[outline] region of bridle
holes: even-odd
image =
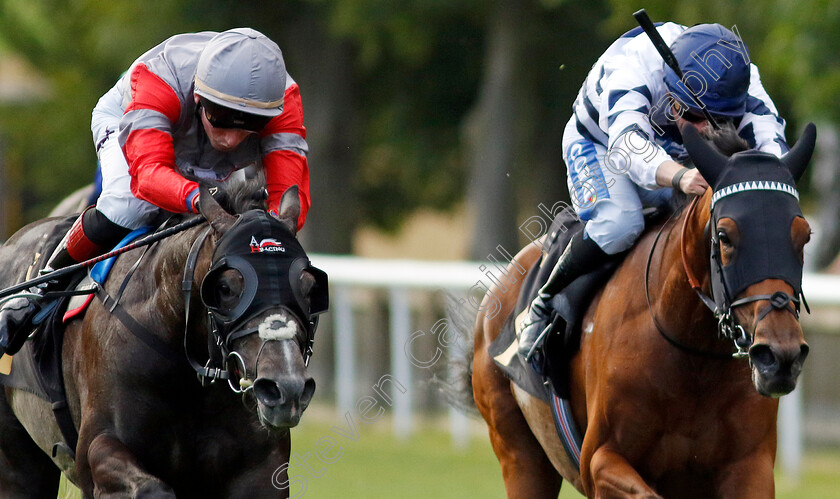
[[[717,234],[707,226],[706,231],[711,233],[710,285],[716,300],[707,295],[703,290],[702,284],[693,273],[688,263],[687,252],[686,228],[702,197],[697,196],[690,203],[682,223],[680,237],[680,249],[683,268],[690,285],[702,302],[713,314],[717,322],[717,333],[719,338],[734,341],[735,353],[726,353],[696,349],[680,342],[667,333],[657,319],[651,304],[649,289],[649,281],[651,262],[659,240],[665,228],[673,220],[678,211],[673,212],[666,222],[661,226],[653,243],[648,257],[645,275],[645,290],[648,308],[656,328],[660,335],[671,344],[679,349],[698,356],[722,359],[748,357],[750,348],[754,341],[754,332],[759,322],[774,310],[788,310],[799,321],[800,303],[805,305],[806,311],[811,312],[802,293],[799,298],[791,296],[783,291],[777,291],[771,294],[751,295],[732,301],[722,270],[722,262]],[[756,315],[751,335],[740,325],[734,312],[737,307],[764,300],[769,303]]]
[[[236,321],[229,321],[206,302],[203,291],[201,298],[205,314],[205,326],[208,332],[208,361],[203,365],[192,356],[188,347],[191,301],[195,271],[200,252],[212,228],[208,227],[193,242],[185,265],[182,289],[185,305],[185,320],[184,349],[189,363],[203,387],[225,379],[233,392],[245,395],[253,388],[254,381],[258,378],[257,367],[259,359],[269,342],[280,340],[272,338],[263,338],[256,358],[253,377],[249,377],[243,357],[233,349],[234,341],[260,332],[260,326],[245,327],[246,323],[270,309],[283,313],[294,325],[295,332],[304,331],[304,339],[298,338],[299,333],[285,339],[294,339],[298,341],[305,366],[308,366],[313,351],[315,331],[318,323],[318,314],[310,314],[308,319],[303,319],[306,312],[300,308],[274,304],[268,305],[258,302],[252,311],[251,306],[255,301],[259,277],[252,267],[232,257],[230,262],[223,257],[214,259],[204,279],[214,271],[223,269],[230,265],[245,272],[248,292],[242,297],[248,301]],[[297,261],[288,266],[300,272],[310,269],[317,270],[308,265],[308,260],[303,263]]]

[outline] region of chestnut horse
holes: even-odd
[[[54,444],[63,440],[49,403],[25,391],[7,388],[0,396],[0,497],[56,498],[61,470],[89,497],[288,497],[289,429],[297,425],[315,390],[315,381],[305,373],[315,322],[313,315],[326,307],[326,275],[311,266],[295,238],[300,208],[297,187],[289,188],[282,198],[279,217],[255,208],[235,217],[225,212],[203,187],[199,208],[208,221],[162,240],[144,252],[136,249],[118,257],[104,288],[110,297],[121,295],[122,316],[95,299],[81,318],[69,322],[63,341],[63,374],[70,411],[78,433],[78,444],[69,451],[55,453]],[[21,230],[0,248],[0,284],[9,286],[23,280],[38,245],[61,219],[39,220]]]
[[[581,347],[571,363],[570,401],[576,426],[584,433],[579,469],[572,465],[556,433],[549,405],[514,385],[497,367],[487,351],[512,314],[521,283],[489,290],[504,305],[498,314],[479,313],[475,326],[472,371],[472,398],[489,426],[490,441],[500,463],[508,498],[557,498],[563,477],[589,498],[736,498],[773,498],[778,397],[792,391],[808,351],[798,319],[803,252],[811,230],[799,210],[795,185],[810,160],[816,134],[811,124],[795,147],[783,159],[750,150],[726,158],[699,136],[691,126],[682,133],[691,158],[712,188],[658,228],[644,234],[585,311]],[[515,256],[516,266],[532,267],[541,254],[534,242]],[[481,310],[489,310],[489,293]]]

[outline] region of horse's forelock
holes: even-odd
[[[719,128],[706,127],[702,133],[703,137],[712,142],[715,147],[724,155],[729,156],[749,149],[749,145],[743,138],[739,136],[736,128],[731,120],[719,122]]]
[[[709,141],[724,155],[729,156],[749,149],[749,145],[743,138],[739,136],[736,128],[731,120],[718,122],[720,128],[716,129],[707,126],[701,133],[704,138]],[[686,206],[694,197],[677,190],[674,193],[671,199],[670,208],[675,211],[679,211]]]

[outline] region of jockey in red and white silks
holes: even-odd
[[[284,70],[285,82],[282,100],[282,113],[272,118],[264,129],[250,136],[233,151],[217,151],[206,138],[195,97],[194,77],[201,53],[217,32],[175,35],[139,57],[111,90],[101,98],[92,113],[92,132],[103,174],[103,191],[96,206],[109,220],[125,228],[136,229],[161,209],[173,212],[194,212],[198,185],[184,176],[224,181],[236,170],[252,165],[262,166],[269,195],[269,209],[276,210],[285,189],[294,184],[299,185],[302,211],[298,224],[302,228],[310,202],[306,136],[299,86]]]

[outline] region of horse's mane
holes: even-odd
[[[255,178],[244,181],[221,186],[225,194],[217,198],[224,210],[233,215],[242,214],[250,210],[257,209],[267,210],[267,194],[264,183],[259,178]],[[172,226],[196,217],[204,217],[200,214],[183,213],[181,214],[171,215],[168,219],[167,225]],[[213,187],[220,187],[215,184],[208,184]],[[158,220],[159,223],[164,220]]]
[[[243,182],[235,183],[230,186],[225,186],[225,190],[227,197],[221,205],[230,213],[235,214],[244,213],[253,209],[267,209],[267,192],[265,188],[265,184],[258,178],[252,178]]]

